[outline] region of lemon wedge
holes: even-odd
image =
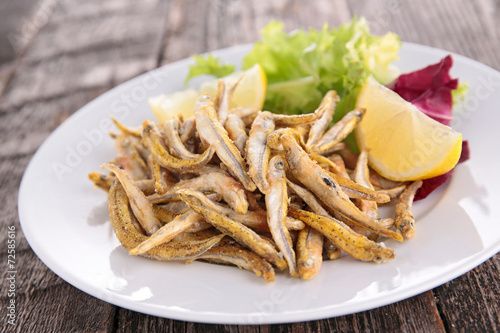
[[[265,100],[267,85],[267,77],[264,71],[258,63],[245,71],[237,71],[223,78],[231,87],[242,78],[235,90],[229,104],[229,108],[238,107],[254,107],[259,110],[262,109]],[[203,93],[207,93],[211,98],[215,97],[217,89],[217,80],[202,83],[200,90]]]
[[[189,89],[169,94],[163,94],[149,99],[149,104],[159,122],[163,123],[168,119],[180,113],[186,118],[194,114],[194,110],[195,104],[199,97],[203,93],[207,93],[211,98],[215,97],[217,90],[217,80],[213,80],[205,82],[201,86],[200,91],[193,89]],[[262,109],[265,100],[267,85],[267,78],[265,72],[258,63],[245,71],[237,71],[223,78],[230,85],[232,85],[242,78],[235,90],[229,104],[229,108],[238,107],[254,107],[259,110]]]
[[[358,145],[360,149],[368,149],[368,157],[370,166],[383,176],[389,179],[400,181],[407,181],[431,178],[448,172],[457,164],[460,157],[462,144],[462,134],[428,117],[412,104],[406,101],[396,93],[380,84],[374,79],[369,77],[361,88],[355,107],[366,108],[366,113],[355,132]]]
[[[199,92],[193,88],[181,91],[175,92],[171,94],[163,94],[149,99],[149,104],[159,122],[164,123],[167,119],[171,118],[181,112],[185,118],[194,115],[194,110],[195,104],[199,96]]]

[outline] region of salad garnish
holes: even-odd
[[[398,76],[399,71],[391,62],[397,59],[401,43],[397,34],[388,33],[383,36],[375,36],[370,33],[369,24],[365,18],[354,18],[349,22],[333,28],[325,24],[322,29],[297,30],[287,33],[282,22],[272,21],[261,30],[262,40],[255,43],[252,49],[243,59],[243,69],[248,69],[258,62],[267,74],[268,86],[264,109],[287,114],[311,113],[320,103],[323,96],[330,90],[335,90],[341,99],[336,109],[334,121],[342,118],[347,112],[352,110],[359,90],[369,75],[374,76],[381,84],[388,84]],[[206,66],[208,59],[212,59],[212,54],[205,57],[195,57],[195,64],[190,67],[189,78],[202,74],[218,76],[222,63],[215,67]]]
[[[267,75],[268,85],[264,109],[287,114],[311,113],[327,91],[334,90],[338,93],[341,99],[336,108],[333,123],[338,122],[345,114],[353,109],[360,89],[368,76],[372,76],[380,83],[394,90],[402,97],[416,106],[425,114],[444,125],[451,126],[453,106],[463,99],[467,91],[467,83],[451,77],[450,73],[453,63],[452,55],[448,55],[436,64],[432,64],[422,69],[399,75],[399,69],[391,63],[397,59],[401,44],[398,36],[392,32],[379,37],[371,34],[367,20],[363,17],[355,18],[337,28],[330,28],[326,23],[322,29],[296,30],[289,33],[285,32],[283,22],[272,21],[261,30],[262,40],[254,44],[252,50],[243,58],[243,68],[246,69],[256,64],[260,64]],[[191,65],[187,80],[203,73],[220,78],[230,67],[210,54],[206,56],[194,56],[195,64]],[[425,181],[416,195],[416,200],[422,199],[448,180],[452,171]],[[344,140],[352,151],[359,153],[354,135],[350,135]],[[470,154],[467,140],[463,142],[460,162],[467,160]]]
[[[111,174],[92,173],[88,176],[95,186],[108,192],[110,220],[117,238],[130,254],[164,261],[181,260],[187,263],[197,260],[234,265],[249,270],[271,283],[275,278],[275,269],[288,271],[291,277],[310,279],[317,275],[324,259],[336,260],[344,253],[361,261],[383,263],[395,258],[395,251],[379,240],[402,241],[414,238],[416,231],[412,207],[414,200],[424,197],[449,178],[456,163],[469,157],[468,143],[462,141],[462,134],[450,128],[453,104],[466,90],[449,74],[454,60],[449,56],[420,70],[401,75],[392,63],[397,57],[401,44],[397,35],[372,36],[365,18],[355,19],[339,27],[303,30],[286,33],[281,22],[271,22],[262,31],[262,38],[243,59],[244,72],[234,72],[234,67],[213,56],[196,56],[186,80],[201,74],[209,74],[222,79],[207,82],[198,91],[194,89],[155,97],[150,103],[160,123],[145,120],[141,130],[129,128],[114,120],[120,132],[110,134],[115,140],[116,158],[101,166]],[[380,216],[378,206],[395,202],[395,210],[391,217]],[[361,154],[354,153],[357,147],[349,136],[355,130]],[[429,137],[434,135],[441,138],[439,145]]]
[[[452,55],[448,55],[437,63],[412,72],[400,75],[390,87],[402,97],[416,106],[424,113],[435,120],[445,125],[449,126],[453,118],[453,105],[464,96],[467,90],[466,82],[460,84],[457,78],[452,79],[450,73],[453,63]],[[424,180],[422,186],[417,193],[415,197],[415,201],[423,199],[448,180],[453,173],[453,169],[441,175]],[[463,140],[461,156],[458,163],[461,163],[469,159],[470,154],[468,142]]]

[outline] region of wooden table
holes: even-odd
[[[446,284],[409,299],[374,310],[336,318],[292,324],[253,326],[208,325],[154,317],[119,308],[88,295],[73,287],[51,272],[36,256],[26,241],[20,228],[17,210],[18,188],[26,166],[39,146],[68,116],[99,95],[132,77],[190,55],[258,40],[260,28],[272,19],[284,21],[287,29],[314,27],[319,28],[326,22],[334,26],[346,21],[354,15],[367,16],[375,33],[396,32],[403,40],[432,46],[459,53],[500,70],[500,29],[496,23],[500,18],[500,1],[488,0],[405,1],[329,0],[306,1],[292,0],[267,1],[221,0],[206,1],[186,0],[101,1],[51,0],[41,1],[17,0],[0,3],[0,189],[1,263],[2,286],[0,294],[1,314],[3,324],[9,299],[6,286],[8,226],[15,226],[17,231],[17,315],[15,329],[19,332],[138,332],[147,331],[266,332],[395,331],[412,332],[460,331],[495,332],[500,331],[500,258],[498,254],[470,272]],[[11,331],[13,327],[4,323],[0,330]]]

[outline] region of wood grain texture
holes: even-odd
[[[464,275],[446,284],[434,289],[434,292],[438,301],[438,308],[443,318],[446,329],[450,332],[458,332],[463,331],[466,327],[468,331],[487,332],[500,332],[500,255],[498,254],[483,264]]]
[[[26,241],[20,228],[17,207],[18,190],[23,173],[35,151],[57,126],[79,108],[106,91],[130,78],[161,65],[196,54],[230,46],[253,42],[259,38],[259,30],[271,20],[283,20],[287,30],[312,27],[319,28],[325,23],[337,25],[350,19],[352,15],[367,16],[375,33],[396,32],[403,40],[432,46],[460,53],[500,70],[500,29],[497,23],[500,18],[500,1],[486,0],[405,1],[401,0],[320,0],[314,1],[284,0],[263,1],[255,0],[157,0],[135,1],[113,0],[107,1],[45,0],[24,8],[19,15],[31,18],[42,12],[46,15],[19,53],[11,51],[0,66],[0,206],[0,241],[6,245],[7,226],[16,226],[18,263],[17,290],[17,325],[14,332],[127,332],[150,331],[175,332],[427,332],[457,331],[497,332],[500,325],[500,254],[470,272],[444,285],[406,300],[380,308],[351,315],[315,321],[290,324],[254,326],[234,325],[211,325],[178,321],[150,316],[113,306],[79,291],[52,273],[34,254]],[[0,290],[0,308],[5,309],[8,301],[6,288]],[[7,269],[3,259],[0,263],[0,277],[5,281]],[[13,331],[11,327],[2,326],[0,332]],[[2,259],[6,257],[6,248],[1,248]],[[0,23],[6,14],[0,10]]]
[[[161,22],[166,10],[166,2],[142,1],[140,6],[129,5],[125,7],[120,1],[100,15],[79,11],[80,4],[76,1],[63,1],[55,11],[52,18],[40,32],[23,57],[3,95],[2,108],[18,107],[24,104],[66,95],[82,90],[112,87],[148,70],[155,69],[162,33],[152,21]],[[94,8],[100,8],[100,2],[95,1]]]
[[[383,328],[387,332],[444,332],[444,327],[434,302],[434,294],[430,291],[398,303],[352,315],[309,322],[285,324],[254,326],[234,325],[212,325],[182,322],[144,315],[138,315],[128,310],[120,309],[118,323],[119,332],[137,332],[143,330],[177,332],[370,332],[376,327]]]
[[[23,172],[32,156],[44,139],[71,114],[103,92],[128,79],[156,67],[158,51],[163,33],[154,26],[144,24],[151,16],[161,21],[165,14],[166,2],[146,1],[136,5],[129,1],[125,7],[121,1],[107,2],[105,7],[100,7],[99,2],[64,1],[59,3],[48,22],[39,32],[28,48],[15,59],[15,71],[8,78],[0,106],[0,185],[0,197],[3,203],[0,207],[0,225],[2,244],[6,244],[7,226],[15,226],[17,231],[16,249],[18,268],[16,289],[17,317],[15,330],[19,332],[100,332],[114,331],[117,308],[77,290],[56,276],[34,254],[25,240],[19,224],[17,209],[18,191]],[[0,295],[0,307],[5,310],[9,300],[6,289],[2,288]],[[3,282],[7,271],[6,260],[1,260],[0,267]],[[2,325],[1,331],[11,331],[12,327]],[[6,258],[6,248],[1,247],[2,258]]]
[[[259,39],[259,32],[270,20],[278,20],[283,21],[288,31],[299,28],[321,28],[324,24],[337,25],[350,19],[350,14],[345,2],[341,0],[330,1],[322,0],[314,1],[306,5],[299,1],[272,1],[216,0],[212,1],[180,0],[173,0],[169,7],[169,16],[165,42],[160,64],[164,64],[200,53],[208,52],[222,48],[254,42]]]
[[[500,18],[499,2],[486,0],[477,1],[441,1],[423,0],[419,1],[383,0],[368,1],[364,0],[355,0],[348,2],[352,15],[364,16],[370,21],[373,32],[381,34],[390,31],[397,33],[403,41],[418,43],[458,53],[476,60],[498,69],[500,68],[500,60],[498,56],[500,49],[500,44],[498,40],[500,29],[493,23]]]

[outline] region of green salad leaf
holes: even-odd
[[[397,58],[401,44],[397,35],[390,33],[383,36],[375,36],[370,33],[368,22],[363,18],[355,18],[337,28],[331,28],[325,24],[322,29],[297,30],[290,33],[285,32],[283,23],[272,21],[261,30],[262,41],[256,42],[253,48],[243,61],[243,69],[249,68],[257,62],[263,67],[268,79],[268,86],[265,109],[277,112],[293,114],[314,112],[327,90],[335,89],[342,99],[336,110],[336,119],[340,118],[353,107],[360,88],[367,76],[372,75],[382,84],[388,84],[398,76],[398,69],[390,63]]]
[[[460,103],[464,102],[466,94],[467,94],[468,90],[468,83],[466,82],[462,82],[458,85],[457,89],[453,90],[452,89],[453,105],[454,106]]]
[[[192,78],[199,75],[205,74],[214,76],[218,78],[228,75],[234,71],[234,66],[228,64],[222,63],[220,59],[209,54],[205,57],[200,55],[195,55],[191,57],[195,60],[195,63],[189,66],[189,73],[185,80],[185,84]]]
[[[353,18],[351,21],[333,29],[325,24],[321,30],[311,29],[286,32],[282,22],[272,21],[261,30],[262,40],[255,43],[252,50],[243,58],[243,69],[247,69],[258,63],[267,75],[268,84],[264,109],[277,113],[294,114],[310,113],[318,107],[323,96],[330,90],[336,90],[342,101],[337,105],[334,121],[337,121],[349,111],[353,109],[360,89],[366,78],[371,75],[382,84],[386,85],[394,80],[399,74],[398,69],[390,63],[397,59],[401,44],[398,36],[390,32],[380,37],[370,34],[369,24],[365,18]],[[210,55],[206,58],[195,57],[196,63],[190,67],[190,72],[187,79],[200,74],[208,74],[220,77],[229,73],[229,66],[219,63],[217,59]],[[356,144],[352,136],[347,139],[352,149],[356,150]]]

